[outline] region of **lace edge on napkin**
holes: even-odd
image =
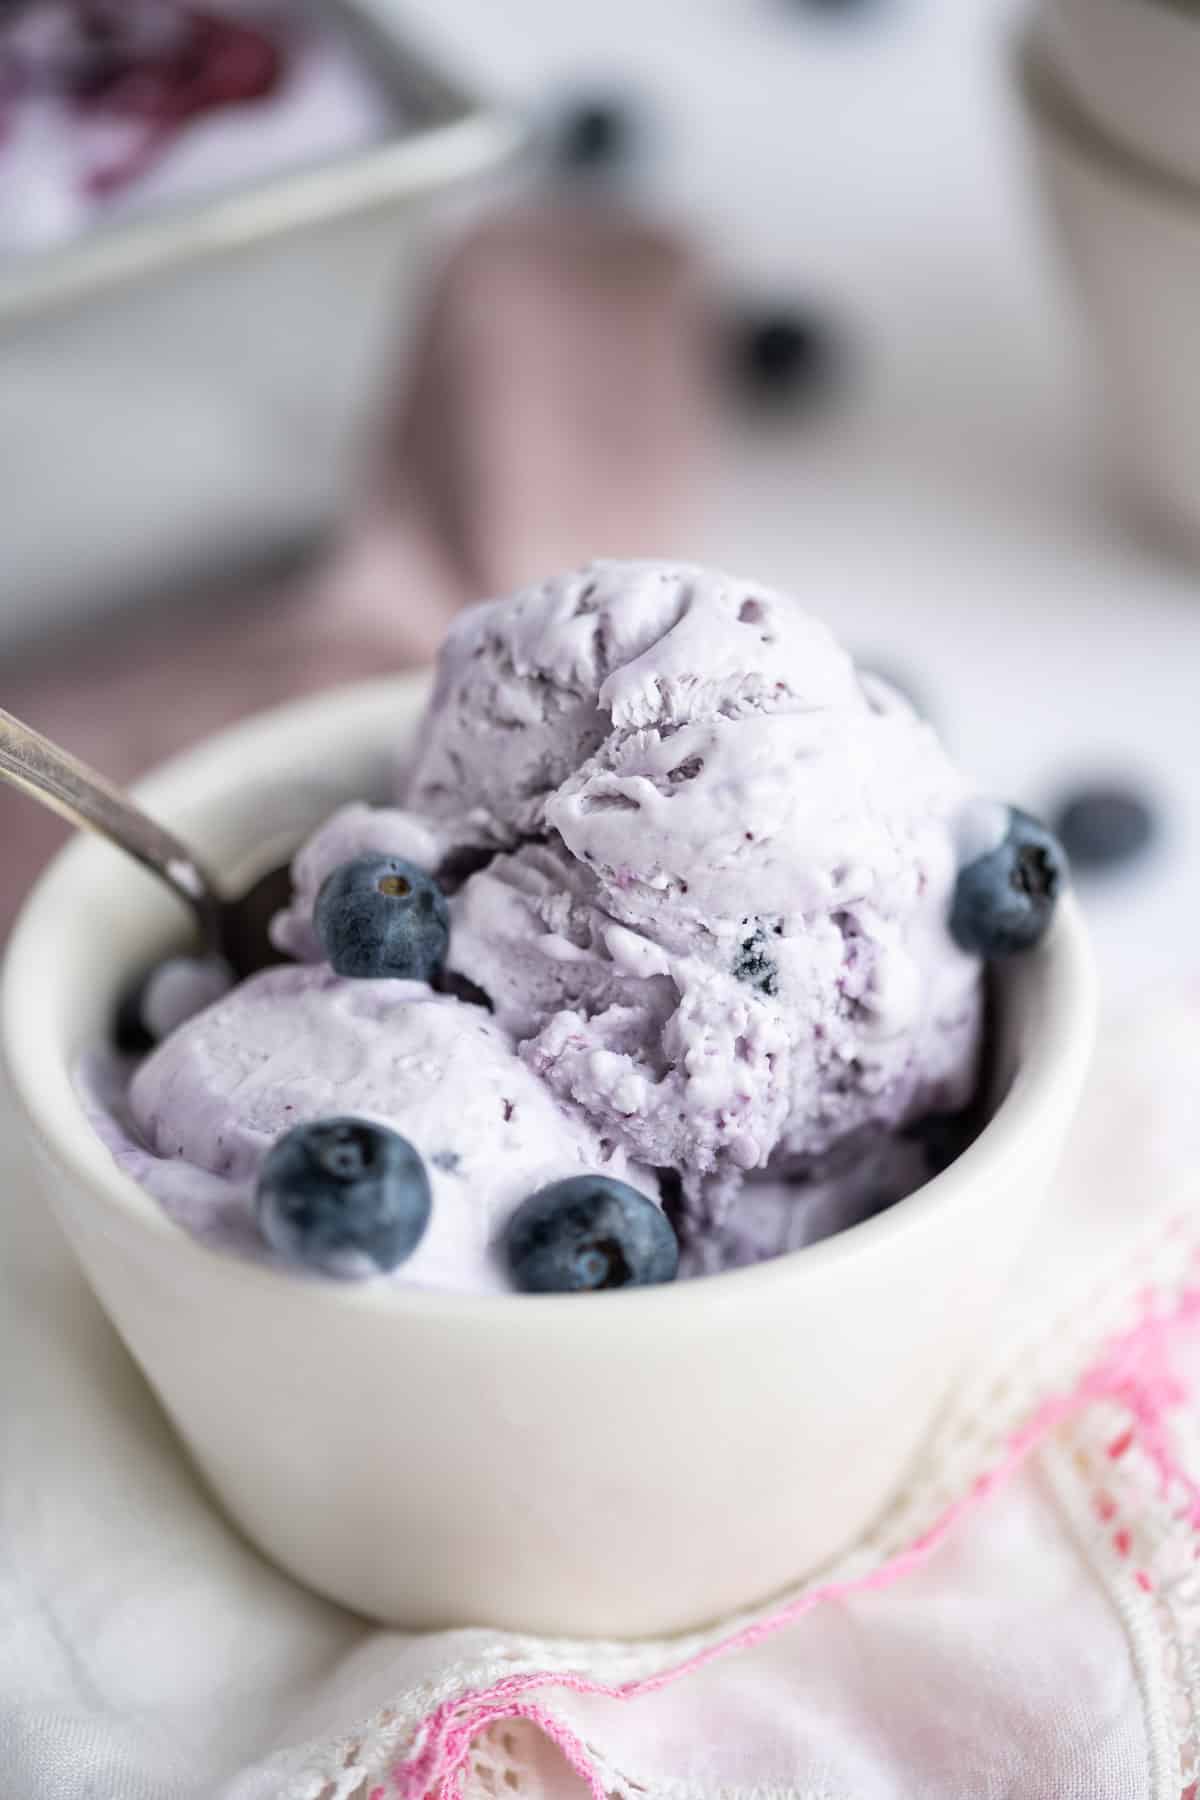
[[[463,1800],[469,1778],[475,1792],[533,1800],[525,1774],[531,1731],[553,1743],[596,1800],[644,1800],[646,1789],[631,1773],[612,1768],[600,1747],[581,1740],[551,1706],[555,1689],[632,1701],[777,1633],[826,1602],[889,1587],[923,1564],[960,1523],[1038,1453],[1060,1510],[1124,1622],[1145,1703],[1156,1800],[1200,1800],[1200,1434],[1186,1432],[1179,1417],[1186,1392],[1170,1365],[1171,1349],[1181,1336],[1200,1331],[1200,1232],[1189,1214],[1161,1224],[1098,1295],[1039,1326],[1003,1370],[992,1369],[964,1386],[928,1449],[919,1475],[873,1531],[824,1574],[717,1628],[673,1639],[632,1644],[509,1639],[478,1660],[456,1666],[377,1717],[363,1732],[330,1748],[280,1800]]]

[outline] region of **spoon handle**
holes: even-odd
[[[137,807],[111,783],[15,717],[0,708],[0,778],[52,808],[73,825],[98,834],[157,874],[190,909],[211,949],[221,950],[223,938],[222,903],[213,882],[186,846]]]

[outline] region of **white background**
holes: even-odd
[[[1086,890],[1110,995],[1121,999],[1200,967],[1200,952],[1187,948],[1200,920],[1200,575],[1138,540],[1122,521],[1104,474],[1091,368],[1039,204],[1012,72],[1018,14],[1003,0],[866,0],[843,18],[815,16],[797,0],[404,0],[403,15],[477,81],[540,108],[576,87],[623,88],[643,103],[649,137],[637,176],[648,201],[695,226],[731,295],[811,299],[831,308],[856,346],[851,379],[819,416],[772,424],[731,420],[714,502],[697,544],[663,546],[793,588],[857,650],[910,673],[952,749],[994,790],[1044,808],[1078,774],[1131,773],[1160,792],[1170,835],[1154,860]]]

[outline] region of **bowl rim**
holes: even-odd
[[[346,1308],[475,1324],[540,1320],[557,1332],[566,1316],[595,1318],[598,1304],[649,1318],[655,1311],[744,1303],[775,1289],[824,1279],[844,1264],[923,1233],[957,1202],[966,1186],[1020,1158],[1029,1135],[1073,1107],[1091,1054],[1096,1009],[1094,966],[1086,929],[1074,895],[1064,895],[1048,938],[1025,958],[1017,986],[1027,993],[1020,1005],[1039,1025],[1027,1038],[1011,1084],[978,1136],[949,1167],[884,1212],[809,1246],[745,1267],[693,1280],[589,1296],[480,1294],[407,1287],[389,1280],[344,1284],[253,1262],[188,1234],[115,1160],[86,1114],[71,1053],[52,1027],[30,1037],[27,1022],[45,979],[45,937],[95,857],[114,853],[93,839],[77,836],[56,855],[36,883],[14,923],[0,977],[0,1055],[27,1128],[53,1160],[104,1208],[161,1246],[171,1242],[179,1259],[276,1298],[283,1284],[327,1312]],[[158,767],[132,791],[168,822],[180,801],[214,809],[229,783],[217,774],[233,765],[279,778],[282,746],[306,742],[357,715],[359,737],[365,720],[380,724],[400,706],[412,709],[429,684],[428,670],[345,686],[258,713]],[[132,883],[147,879],[131,859],[125,872]]]
[[[1200,181],[1111,136],[1072,93],[1035,26],[1026,29],[1016,44],[1015,66],[1018,91],[1033,121],[1055,144],[1083,160],[1145,203],[1176,216],[1186,214],[1193,217],[1200,206]]]

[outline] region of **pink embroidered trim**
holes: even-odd
[[[861,1576],[822,1584],[687,1659],[656,1674],[615,1685],[571,1673],[535,1672],[512,1676],[439,1705],[423,1722],[418,1750],[393,1770],[387,1783],[371,1789],[370,1800],[461,1800],[463,1775],[476,1738],[491,1725],[516,1718],[533,1721],[560,1750],[597,1800],[610,1800],[580,1739],[531,1697],[532,1691],[548,1687],[628,1701],[658,1690],[726,1655],[758,1644],[824,1604],[866,1592],[886,1589],[926,1562],[956,1526],[1014,1474],[1033,1450],[1064,1422],[1099,1400],[1117,1404],[1125,1410],[1130,1424],[1108,1448],[1116,1461],[1135,1444],[1151,1461],[1164,1494],[1170,1488],[1183,1497],[1185,1517],[1200,1530],[1200,1486],[1174,1458],[1166,1423],[1169,1413],[1187,1398],[1169,1365],[1168,1352],[1175,1334],[1200,1328],[1200,1287],[1165,1302],[1154,1294],[1145,1295],[1140,1323],[1112,1340],[1095,1363],[1067,1393],[1046,1399],[1008,1440],[1003,1455],[902,1552]],[[1113,1544],[1119,1555],[1129,1556],[1128,1532],[1116,1531]],[[1150,1576],[1138,1568],[1132,1574],[1140,1586],[1149,1586]],[[1195,1800],[1195,1787],[1183,1800]]]

